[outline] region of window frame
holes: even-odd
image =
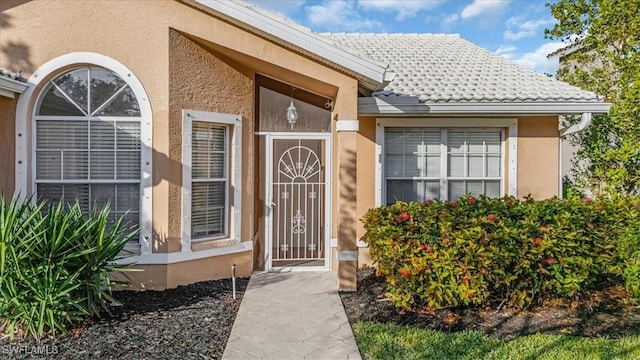
[[[214,184],[224,182],[223,189],[225,195],[223,207],[223,221],[221,234],[200,237],[194,238],[193,231],[193,223],[190,221],[191,241],[202,241],[222,239],[229,237],[229,225],[230,215],[228,210],[230,205],[229,197],[230,181],[231,176],[230,171],[231,154],[230,147],[230,134],[232,131],[231,126],[227,124],[222,124],[210,121],[194,120],[190,122],[192,126],[193,122],[202,123],[218,128],[224,129],[224,149],[218,153],[224,153],[223,166],[223,176],[218,178],[210,177],[202,177],[194,178],[193,173],[193,161],[191,161],[191,182],[189,185],[192,191],[194,183]],[[191,197],[191,215],[193,215],[193,197]],[[193,134],[193,125],[189,131]],[[193,136],[191,136],[191,145],[193,144]],[[193,150],[191,153],[191,160],[193,160]],[[189,149],[194,149],[190,145]],[[207,153],[211,154],[212,152]]]
[[[111,211],[117,219],[126,213],[118,208],[117,185],[134,185],[138,187],[139,199],[137,213],[137,227],[142,229],[142,154],[142,114],[134,116],[94,115],[100,110],[109,105],[113,99],[126,88],[133,90],[124,78],[113,71],[104,67],[91,64],[80,66],[72,67],[56,73],[44,82],[44,86],[38,93],[33,111],[32,144],[32,166],[33,192],[38,199],[40,185],[58,185],[65,186],[88,185],[87,211],[94,211],[95,198],[92,200],[94,188],[103,185],[115,185],[114,196],[111,200]],[[54,179],[38,178],[38,152],[53,152],[53,149],[38,148],[38,123],[44,124],[48,121],[56,121],[69,124],[74,122],[87,124],[86,143],[86,148],[81,149],[72,147],[58,150],[61,158],[60,167],[60,179]],[[118,179],[118,166],[117,156],[118,152],[131,152],[131,149],[118,149],[117,144],[118,123],[129,123],[127,122],[137,123],[140,131],[140,147],[137,151],[140,157],[138,177],[126,179]],[[117,75],[124,84],[121,88],[114,93],[95,109],[91,109],[91,73],[95,69],[101,69]],[[77,102],[69,97],[54,81],[64,75],[79,70],[86,70],[87,80],[87,110],[82,110]],[[39,115],[44,100],[51,87],[57,88],[68,101],[81,111],[84,115]],[[87,166],[86,178],[65,179],[64,168],[65,153],[82,151],[86,151],[86,162],[82,164]],[[103,121],[114,124],[114,149],[92,148],[92,125]],[[114,152],[113,167],[113,178],[92,178],[91,170],[92,152],[109,152]],[[127,246],[127,250],[140,251],[140,239],[132,239]],[[139,107],[140,102],[136,96],[136,101]],[[137,236],[143,236],[140,232]]]
[[[466,127],[464,128],[441,128],[442,134],[442,149],[446,152],[441,160],[443,165],[448,167],[441,172],[441,177],[444,173],[445,193],[446,197],[442,197],[443,193],[441,189],[441,198],[449,200],[449,192],[449,185],[451,181],[500,181],[500,194],[504,196],[505,192],[506,179],[505,162],[506,157],[505,148],[506,136],[504,128],[486,127]],[[499,176],[484,176],[480,177],[476,176],[451,176],[448,171],[449,163],[449,155],[452,154],[449,148],[448,137],[449,131],[452,129],[463,130],[466,132],[484,132],[499,129],[500,139],[500,163],[501,163]],[[463,159],[467,160],[469,157],[466,147],[463,153]],[[487,153],[483,149],[483,163],[487,158]],[[466,160],[465,162],[464,169],[469,172]],[[483,170],[485,165],[483,164]]]
[[[33,115],[32,148],[32,188],[35,195],[38,195],[38,187],[40,184],[63,185],[89,185],[89,196],[88,201],[89,211],[94,211],[93,204],[91,197],[91,187],[97,185],[131,185],[135,184],[138,188],[139,199],[138,216],[138,223],[137,223],[142,233],[142,201],[143,191],[142,187],[143,181],[142,172],[144,160],[142,154],[143,145],[140,141],[140,149],[136,152],[140,153],[140,170],[138,178],[123,179],[91,178],[91,152],[103,152],[112,151],[116,154],[119,152],[132,152],[128,149],[119,149],[115,146],[113,150],[109,149],[94,149],[90,148],[91,140],[90,131],[88,131],[86,139],[88,146],[85,150],[87,154],[87,174],[86,178],[78,178],[64,179],[64,160],[61,163],[61,179],[39,179],[37,174],[38,156],[38,151],[55,151],[50,149],[44,149],[38,148],[38,121],[87,122],[89,130],[91,128],[91,122],[106,121],[114,124],[114,138],[117,131],[117,124],[124,122],[135,122],[140,124],[140,132],[142,132],[142,117],[138,116],[132,117],[100,116],[66,116],[44,115]],[[111,201],[111,211],[114,211],[116,219],[124,214],[118,210],[117,197]],[[131,240],[127,247],[128,250],[139,251],[140,241]],[[117,178],[117,156],[115,154],[113,174]],[[77,151],[80,149],[60,149],[62,160],[64,157],[64,152],[73,151]],[[39,109],[43,97],[41,93],[36,104],[35,110]],[[138,236],[143,236],[141,232]]]
[[[182,234],[181,247],[183,252],[189,252],[194,250],[192,245],[212,243],[216,246],[234,245],[240,242],[241,214],[241,199],[242,193],[241,189],[242,173],[242,118],[238,115],[190,110],[183,110],[182,167]],[[225,160],[227,171],[225,206],[225,234],[196,239],[192,239],[192,228],[191,224],[192,208],[191,200],[192,192],[192,134],[193,122],[202,122],[225,127],[226,147]]]
[[[417,118],[403,119],[377,118],[376,123],[376,206],[384,205],[387,201],[387,177],[385,173],[385,148],[384,150],[386,128],[429,128],[440,129],[441,133],[440,166],[440,199],[444,200],[448,199],[448,184],[450,180],[455,180],[460,177],[452,177],[448,175],[447,167],[448,163],[447,135],[448,129],[471,130],[476,131],[502,129],[501,136],[501,160],[502,164],[500,177],[501,185],[501,194],[516,196],[517,192],[517,118]],[[470,176],[461,180],[474,180]],[[483,180],[491,178],[486,176]]]
[[[81,68],[92,67],[99,67],[116,74],[130,87],[137,100],[140,112],[140,116],[126,117],[99,116],[94,118],[109,120],[116,118],[121,119],[138,118],[140,123],[140,161],[139,198],[140,202],[139,215],[139,241],[129,243],[126,247],[127,251],[140,255],[152,252],[153,231],[152,220],[152,210],[153,206],[152,191],[153,182],[152,169],[152,112],[146,91],[134,73],[121,63],[109,57],[100,54],[88,52],[73,52],[55,58],[47,62],[37,69],[28,80],[29,86],[25,92],[18,98],[16,109],[16,120],[15,137],[16,141],[15,162],[15,187],[14,196],[20,199],[29,199],[29,195],[36,191],[36,118],[53,118],[64,120],[73,117],[63,116],[37,115],[40,104],[45,95],[50,81],[65,73]],[[75,183],[87,183],[79,180]],[[32,201],[37,200],[33,196]]]

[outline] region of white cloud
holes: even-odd
[[[520,54],[516,53],[517,47],[509,45],[501,46],[495,51],[495,53],[516,63],[538,72],[551,74],[555,73],[558,67],[558,59],[548,59],[547,55],[561,48],[566,46],[566,44],[561,42],[550,42],[542,45],[533,51],[528,53]]]
[[[473,0],[472,4],[465,7],[460,14],[462,19],[467,19],[479,16],[485,14],[494,14],[497,12],[501,12],[508,4],[510,0]]]
[[[503,35],[504,39],[512,41],[519,40],[523,38],[534,36],[538,34],[542,36],[542,28],[554,23],[554,20],[550,19],[529,20],[525,21],[525,16],[521,15],[508,18],[507,27]]]
[[[364,9],[396,14],[395,20],[399,21],[416,16],[421,11],[433,9],[439,6],[445,0],[413,0],[409,1],[405,0],[359,0],[359,6]]]
[[[478,25],[483,28],[487,28],[491,27],[497,23],[497,19],[502,15],[505,9],[511,0],[473,0],[473,2],[465,7],[457,13],[452,13],[443,17],[440,23],[442,30],[446,32],[450,31],[459,20],[465,21],[474,18],[479,17]]]
[[[304,4],[306,0],[247,0],[248,2],[261,8],[278,14],[284,17],[288,17],[297,11]]]
[[[378,21],[364,18],[357,12],[355,2],[351,0],[327,0],[320,4],[306,7],[307,16],[309,23],[321,29],[334,32],[339,31],[358,31],[378,28],[382,28],[382,24]]]
[[[517,49],[515,46],[511,45],[504,45],[500,46],[496,49],[495,54],[500,55],[506,57],[516,51]]]
[[[457,22],[460,18],[460,17],[457,13],[453,13],[444,17],[441,22],[440,25],[443,31],[448,32],[452,29],[456,21]]]

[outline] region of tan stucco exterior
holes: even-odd
[[[518,144],[517,161],[518,177],[517,181],[518,189],[518,197],[524,197],[529,195],[537,199],[544,199],[559,195],[559,155],[558,116],[539,117],[519,117],[518,122]]]
[[[361,219],[368,209],[375,207],[375,195],[377,191],[375,187],[376,156],[376,118],[370,117],[359,117],[360,125],[358,140],[358,149],[357,153],[358,159],[358,185],[357,189],[358,197],[357,209],[358,219]],[[364,226],[359,222],[357,229],[357,238],[364,236]]]
[[[242,164],[248,164],[243,170],[243,177],[241,181],[243,189],[241,239],[251,239],[253,224],[253,168],[252,164],[253,152],[253,126],[254,94],[253,72],[229,59],[223,60],[215,54],[200,46],[175,30],[169,30],[169,37],[169,101],[170,167],[169,173],[182,174],[182,109],[206,111],[210,112],[241,115],[243,119],[242,136],[243,149]],[[176,209],[169,214],[168,252],[180,251],[182,215],[180,210],[182,199],[182,178],[169,184],[169,206]]]
[[[168,264],[146,265],[140,265],[136,266],[137,271],[129,271],[113,275],[114,280],[130,283],[125,286],[118,286],[122,289],[128,288],[150,290],[162,290],[168,288],[174,288],[178,286],[208,280],[222,278],[230,278],[232,275],[232,265],[236,264],[236,277],[248,277],[252,274],[251,252],[245,252],[237,254],[232,254],[206,258],[190,261],[180,262]]]
[[[11,98],[0,96],[0,153],[3,156],[0,156],[0,194],[4,195],[6,202],[10,199],[14,191],[15,167],[15,109],[17,98]]]
[[[3,28],[0,45],[8,55],[0,58],[0,67],[21,71],[26,78],[49,60],[74,52],[92,52],[107,56],[125,65],[141,82],[149,98],[153,113],[153,222],[154,238],[152,249],[154,253],[177,252],[181,250],[182,158],[182,109],[188,109],[241,115],[243,121],[242,224],[240,237],[242,241],[253,241],[257,233],[254,217],[257,205],[253,192],[255,187],[254,152],[254,75],[262,74],[335,100],[334,119],[357,119],[357,79],[332,69],[306,56],[228,23],[198,9],[170,0],[159,0],[152,3],[111,1],[87,2],[50,1],[27,2],[2,12],[8,24],[20,24]],[[144,274],[155,283],[170,286],[193,281],[196,277],[170,275],[171,269],[205,260],[165,265],[139,265],[147,268]],[[339,237],[338,229],[354,228],[346,235],[350,240],[340,242],[342,247],[355,249],[355,217],[349,219],[345,216],[333,222],[332,233]],[[336,172],[333,193],[337,195],[334,206],[340,202],[340,186],[353,182],[351,171]],[[228,256],[244,262],[237,265],[241,268],[252,267],[251,256],[237,254]],[[218,272],[204,272],[209,278],[228,277],[226,270]],[[340,155],[341,148],[336,140],[334,144],[335,160],[347,161]],[[344,210],[349,212],[350,202],[342,201]],[[14,134],[14,129],[3,128],[3,132]],[[32,113],[35,96],[27,112]],[[65,68],[48,75],[53,77]],[[344,134],[347,139],[356,134]],[[23,51],[10,51],[19,48]]]
[[[356,285],[355,268],[370,263],[367,248],[358,248],[357,243],[364,230],[359,220],[366,211],[375,206],[376,136],[376,117],[357,117],[358,80],[334,66],[327,66],[269,36],[248,31],[203,10],[172,0],[150,1],[46,1],[28,2],[3,12],[9,26],[2,29],[0,67],[22,72],[27,78],[45,63],[62,55],[77,52],[92,52],[107,56],[127,67],[143,85],[152,108],[153,146],[153,238],[152,249],[153,254],[178,253],[182,252],[183,156],[183,113],[184,109],[238,115],[242,120],[242,175],[238,185],[242,186],[240,241],[254,246],[233,253],[162,264],[137,264],[143,271],[128,274],[135,288],[160,289],[210,279],[229,277],[231,264],[236,264],[238,276],[247,276],[254,270],[264,268],[264,149],[255,133],[256,75],[262,75],[334,100],[333,123],[342,120],[359,120],[359,131],[332,131],[332,162],[333,186],[331,238],[337,239],[337,247],[332,250],[331,268],[339,273],[340,289],[354,289]],[[558,145],[557,117],[518,117],[518,196],[550,197],[557,194]],[[0,158],[0,191],[13,193],[15,133],[13,123],[15,104],[0,98],[0,150],[11,155]],[[191,247],[193,254],[234,243],[233,239],[225,239],[215,245],[199,244]],[[26,119],[17,119],[31,124],[35,95],[30,101]],[[40,87],[50,78],[79,63],[61,68],[43,78]],[[358,254],[358,262],[349,257]]]

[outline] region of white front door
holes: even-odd
[[[330,136],[326,134],[278,134],[267,136],[266,220],[266,230],[267,244],[265,253],[267,270],[322,269],[329,269],[330,247],[330,221],[331,217],[330,200],[330,181],[331,177],[330,156]]]

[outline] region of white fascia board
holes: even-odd
[[[532,103],[534,102],[516,103],[426,103],[420,102],[414,97],[403,97],[391,100],[384,100],[372,97],[358,98],[358,112],[359,116],[376,115],[394,115],[403,116],[409,114],[508,114],[520,114],[525,115],[530,114],[541,115],[546,114],[553,115],[562,114],[605,113],[609,112],[611,104],[598,102],[576,102],[572,103],[548,102]]]
[[[20,94],[24,92],[27,88],[29,84],[22,82],[4,77],[0,76],[0,89],[9,91]]]
[[[7,90],[1,87],[0,88],[0,96],[6,97],[11,99],[15,99],[15,93],[12,91]]]
[[[249,8],[245,5],[232,1],[195,0],[196,3],[248,25],[258,30],[281,39],[293,45],[327,60],[356,73],[374,83],[381,83],[385,81],[386,71],[386,66],[363,58],[338,48],[326,40],[309,32],[297,29],[293,26],[279,21]]]

